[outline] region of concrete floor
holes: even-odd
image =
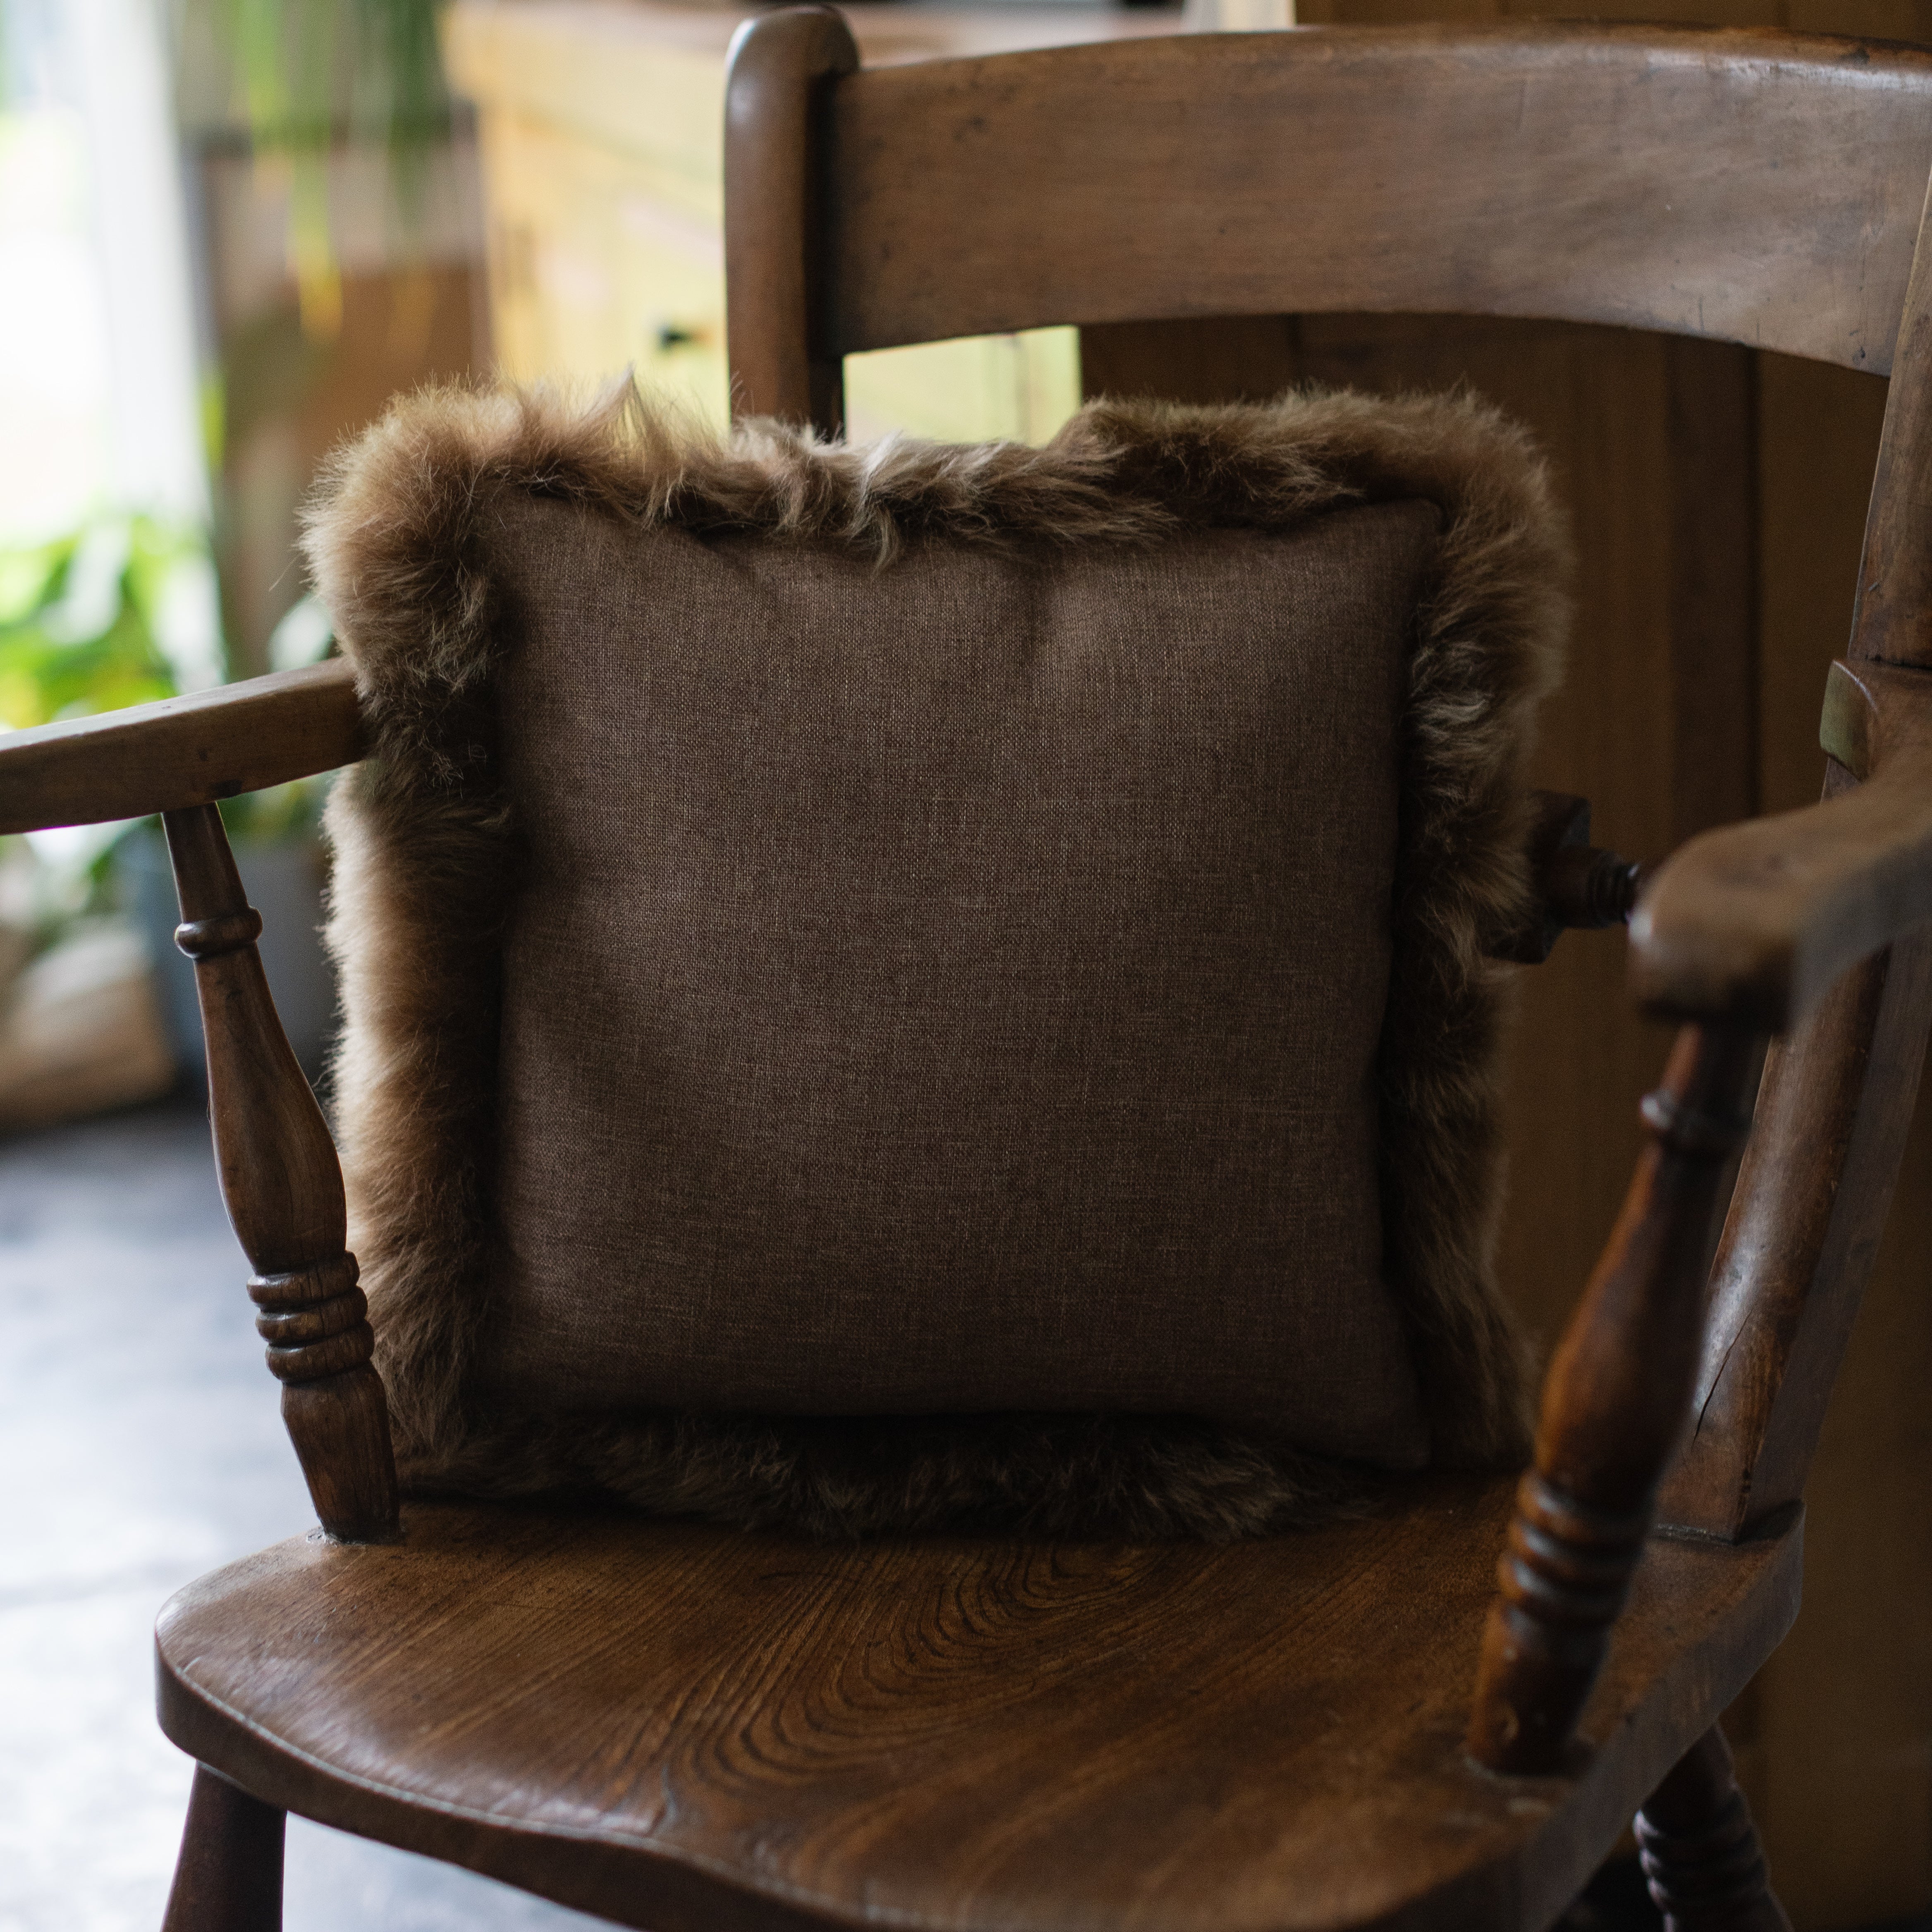
[[[249,1272],[223,1216],[203,1119],[188,1107],[165,1107],[0,1144],[0,1932],[155,1932],[162,1914],[192,1768],[157,1730],[152,1713],[152,1625],[166,1596],[201,1572],[313,1525],[242,1285]],[[291,1820],[288,1842],[286,1932],[565,1932],[596,1923],[464,1873]]]

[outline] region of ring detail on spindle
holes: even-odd
[[[176,929],[175,939],[178,948],[192,959],[199,961],[243,950],[254,944],[262,933],[262,922],[260,912],[250,907],[239,913],[184,922]]]
[[[343,1372],[368,1361],[373,1354],[374,1336],[365,1320],[323,1340],[292,1347],[271,1346],[266,1352],[266,1362],[272,1372],[285,1383],[306,1383]]]
[[[356,1287],[359,1280],[359,1266],[353,1255],[344,1252],[300,1270],[251,1276],[246,1286],[251,1299],[264,1311],[284,1312],[333,1299]]]
[[[343,1372],[370,1359],[374,1336],[366,1321],[367,1302],[358,1286],[359,1268],[353,1255],[342,1253],[302,1270],[255,1276],[248,1282],[248,1292],[258,1306],[257,1330],[269,1344],[266,1360],[271,1371],[285,1383],[304,1383]]]
[[[1508,1606],[1554,1633],[1561,1630],[1589,1636],[1608,1629],[1621,1610],[1648,1528],[1648,1510],[1621,1515],[1588,1509],[1556,1490],[1533,1469],[1522,1479],[1506,1549],[1498,1565],[1498,1586]]]
[[[1743,1796],[1734,1789],[1714,1819],[1693,1833],[1673,1832],[1661,1829],[1640,1812],[1633,1825],[1643,1871],[1654,1903],[1676,1922],[1689,1927],[1727,1923],[1763,1897],[1768,1887],[1768,1866]]]
[[[256,1324],[259,1334],[273,1346],[285,1348],[311,1345],[350,1329],[364,1319],[367,1313],[367,1300],[358,1287],[324,1301],[289,1310],[268,1310],[258,1315]]]

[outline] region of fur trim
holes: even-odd
[[[614,1496],[652,1514],[693,1515],[749,1528],[782,1527],[830,1539],[880,1533],[1017,1530],[1047,1538],[1232,1540],[1355,1511],[1370,1493],[1360,1471],[1187,1418],[1077,1414],[841,1418],[671,1414],[634,1419],[571,1418],[478,1432],[433,1471],[412,1472],[416,1490],[506,1496],[588,1492]]]
[[[1567,619],[1568,546],[1544,465],[1525,435],[1474,398],[1295,394],[1262,407],[1094,404],[1046,446],[830,446],[767,423],[722,442],[648,411],[627,388],[585,414],[542,394],[443,388],[404,400],[331,466],[310,516],[305,543],[316,584],[358,670],[374,749],[338,788],[328,815],[338,859],[330,934],[349,1021],[334,1072],[354,1245],[361,1253],[402,1467],[412,1487],[500,1494],[596,1488],[651,1508],[833,1534],[974,1522],[1066,1534],[1240,1536],[1334,1513],[1366,1478],[1202,1424],[1152,1418],[772,1418],[651,1417],[578,1425],[515,1426],[476,1413],[466,1397],[466,1370],[486,1312],[500,930],[518,848],[511,813],[496,785],[490,686],[496,636],[485,532],[492,494],[512,489],[580,503],[590,514],[846,545],[885,562],[924,534],[1002,544],[1151,544],[1192,526],[1286,527],[1346,503],[1423,497],[1442,508],[1444,526],[1416,626],[1407,700],[1391,977],[1381,1057],[1384,1273],[1410,1333],[1438,1464],[1491,1468],[1521,1460],[1526,1442],[1525,1354],[1493,1280],[1502,1176],[1497,1105],[1500,983],[1483,943],[1520,922],[1526,904],[1523,767],[1534,704],[1556,682]]]

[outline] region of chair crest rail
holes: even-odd
[[[725,198],[734,409],[836,427],[837,358],[874,348],[1054,324],[1336,312],[1514,315],[1663,329],[1810,356],[1882,374],[1890,368],[1931,154],[1932,58],[1916,49],[1772,32],[1512,22],[1182,36],[875,67],[844,75],[826,9],[790,8],[764,16],[735,43],[731,86],[762,104],[761,122],[730,115]],[[802,323],[794,260],[822,253],[826,272]],[[1188,104],[1204,86],[1214,90],[1216,139],[1194,138]],[[754,237],[782,270],[740,282],[737,261],[757,260]],[[1368,148],[1382,164],[1365,173],[1352,159]],[[789,184],[768,200],[756,191],[764,179]]]

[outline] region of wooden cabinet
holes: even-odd
[[[667,392],[722,421],[728,385],[724,339],[722,244],[716,221],[692,211],[643,161],[525,114],[488,111],[481,118],[482,150],[488,188],[489,267],[494,352],[500,367],[520,380],[562,376],[606,381],[628,365],[645,385]]]
[[[453,81],[477,103],[485,187],[492,318],[497,364],[512,377],[605,382],[625,369],[722,426],[728,416],[722,229],[723,86],[726,49],[744,8],[458,0],[444,30]],[[850,433],[867,437],[896,428],[944,439],[1045,440],[1080,404],[1078,332],[1053,328],[890,350],[849,358],[846,382]],[[974,10],[927,14],[865,4],[850,9],[866,60],[874,62],[1080,40],[1171,26],[1172,17],[1122,16],[1097,8]]]

